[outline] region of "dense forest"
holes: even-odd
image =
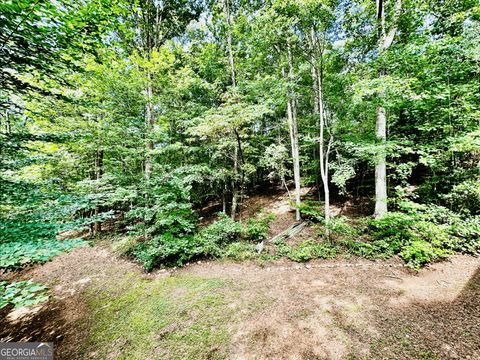
[[[259,262],[262,266],[280,261],[304,262],[316,259],[393,259],[415,270],[455,254],[479,255],[480,247],[480,3],[476,0],[3,0],[0,7],[0,268],[3,274],[19,273],[63,253],[90,244],[151,272],[214,259]],[[48,299],[45,286],[15,275],[0,281],[0,309],[36,304]],[[286,213],[271,211],[271,202],[278,197],[285,199]],[[214,358],[204,354],[185,358]]]
[[[476,253],[479,247],[480,175],[479,158],[480,80],[480,7],[476,1],[247,1],[82,1],[11,1],[2,3],[1,59],[2,187],[1,219],[2,267],[15,267],[34,259],[36,250],[47,249],[43,255],[77,244],[74,240],[59,242],[54,237],[60,230],[88,228],[91,235],[122,233],[130,235],[123,251],[151,269],[165,263],[182,263],[193,257],[219,255],[226,243],[236,239],[240,211],[249,195],[277,187],[288,191],[297,220],[310,217],[324,225],[322,237],[335,245],[335,239],[356,230],[345,218],[331,217],[331,203],[361,202],[361,216],[375,218],[365,227],[357,221],[357,230],[374,240],[361,243],[356,236],[348,246],[358,253],[369,255],[401,253],[403,258],[417,266],[456,251]],[[209,230],[199,231],[199,210],[209,204],[224,216]],[[261,237],[267,218],[251,219],[249,231]],[[310,187],[309,199],[301,199],[301,188]],[[231,231],[231,240],[215,235]]]

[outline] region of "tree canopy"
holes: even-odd
[[[273,188],[287,189],[298,218],[314,217],[326,230],[322,236],[334,243],[337,220],[330,213],[331,203],[359,202],[375,220],[370,228],[371,242],[350,245],[360,254],[376,251],[399,254],[416,266],[452,251],[477,252],[480,247],[480,97],[480,7],[477,0],[450,1],[272,0],[267,1],[127,0],[38,1],[6,0],[0,6],[0,54],[1,244],[26,243],[56,248],[55,234],[71,229],[86,229],[96,236],[109,232],[133,237],[125,253],[139,260],[148,270],[166,263],[182,264],[195,256],[219,256],[223,245],[243,231],[237,221],[244,203],[251,194]],[[200,209],[213,203],[222,214],[210,233],[199,226]],[[267,220],[251,226],[249,234],[258,226],[264,239]],[[311,187],[310,199],[301,198],[300,190]],[[18,266],[18,259],[10,258],[7,266]]]

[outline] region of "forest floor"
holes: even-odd
[[[330,260],[315,260],[303,265],[282,259],[262,264],[254,262],[199,261],[180,269],[160,270],[146,274],[138,265],[115,256],[107,245],[78,248],[43,265],[4,275],[9,280],[33,279],[50,287],[52,296],[49,301],[28,309],[0,312],[0,341],[51,341],[55,343],[57,359],[155,359],[387,359],[480,359],[480,259],[468,256],[457,256],[415,272],[406,268],[400,260],[372,261],[354,258]],[[281,231],[290,220],[273,224]],[[281,208],[282,199],[278,197],[274,207]]]

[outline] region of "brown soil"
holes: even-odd
[[[416,273],[405,268],[400,261],[374,262],[359,259],[316,261],[301,265],[287,261],[279,261],[263,267],[254,263],[204,262],[188,266],[180,270],[160,271],[147,275],[152,280],[177,273],[197,275],[207,278],[225,278],[237,284],[228,295],[229,305],[237,310],[238,316],[228,324],[232,340],[228,359],[293,359],[394,358],[402,359],[437,358],[480,359],[480,259],[472,257],[456,256],[449,261],[435,264]],[[32,278],[36,281],[49,284],[53,293],[52,300],[22,315],[11,313],[0,321],[0,341],[55,341],[58,359],[71,359],[88,334],[89,319],[83,296],[84,291],[141,271],[137,266],[115,257],[106,249],[85,247],[57,257],[48,263],[7,277],[18,280]]]
[[[242,304],[251,303],[252,299],[261,299],[266,305],[255,317],[231,326],[234,337],[231,359],[302,359],[387,358],[409,359],[438,357],[443,358],[480,359],[480,261],[476,258],[464,256],[455,256],[448,262],[438,263],[417,273],[410,271],[397,261],[385,262],[369,262],[358,260],[317,261],[302,265],[286,262],[260,269],[253,265],[215,264],[196,266],[181,271],[194,272],[206,277],[221,274],[236,281],[242,281],[248,284],[248,290],[236,295],[235,305],[241,310]]]
[[[197,263],[178,270],[162,270],[146,275],[137,265],[114,256],[107,247],[97,246],[76,249],[70,253],[58,256],[46,264],[14,273],[3,274],[2,278],[9,280],[33,279],[50,287],[53,299],[38,306],[20,311],[0,310],[0,341],[51,341],[55,343],[57,359],[74,359],[88,337],[91,324],[95,321],[88,312],[86,292],[90,294],[103,287],[119,282],[133,272],[153,281],[179,273],[207,278],[221,278],[236,286],[225,289],[229,307],[236,310],[227,325],[231,338],[228,359],[480,359],[480,259],[467,256],[455,256],[446,261],[434,264],[416,273],[403,266],[401,260],[371,261],[356,258],[333,260],[316,260],[303,265],[284,260],[265,264],[212,261]],[[294,223],[294,214],[284,193],[265,196],[252,196],[243,218],[253,216],[263,208],[277,215],[271,229],[271,235],[277,234]],[[292,242],[314,236],[313,228],[306,228]]]
[[[88,332],[88,319],[87,308],[83,294],[86,289],[91,290],[110,280],[122,277],[133,271],[140,272],[141,268],[127,261],[116,258],[108,249],[84,247],[76,249],[70,253],[58,256],[44,265],[26,269],[20,272],[11,272],[1,275],[2,279],[13,281],[32,279],[36,282],[48,285],[51,290],[52,297],[48,302],[35,306],[18,310],[6,309],[0,313],[0,341],[31,341],[54,342],[56,358],[63,359],[74,359],[74,355],[85,339]]]

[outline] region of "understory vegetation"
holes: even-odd
[[[238,258],[240,253],[254,251],[256,242],[262,241],[267,238],[269,226],[272,216],[261,216],[256,219],[251,218],[243,225],[222,213],[218,213],[219,219],[210,225],[203,228],[194,234],[180,235],[175,236],[169,231],[149,239],[129,236],[113,243],[113,247],[119,255],[130,256],[140,261],[146,270],[151,270],[160,264],[181,266],[193,258],[208,257],[233,257]]]
[[[9,283],[6,281],[0,281],[0,309],[1,309],[11,304],[15,308],[19,308],[34,305],[42,302],[48,300],[49,296],[47,293],[47,287],[43,285],[34,283],[30,280],[25,281],[20,281]]]
[[[264,261],[285,257],[299,262],[353,255],[374,259],[398,256],[415,269],[455,253],[478,254],[480,250],[480,109],[478,82],[480,74],[480,8],[477,1],[405,1],[283,0],[261,1],[119,0],[49,1],[7,0],[0,5],[0,269],[10,271],[45,262],[56,255],[100,238],[112,239],[115,252],[141,264],[147,272],[163,266],[182,266],[191,261],[204,258],[257,259]],[[268,212],[246,212],[249,197],[271,191],[286,192],[291,213],[283,228],[301,220],[313,223],[317,234],[300,243],[286,241],[269,244],[270,225],[274,219]],[[341,216],[332,214],[332,204],[361,203],[363,210]]]

